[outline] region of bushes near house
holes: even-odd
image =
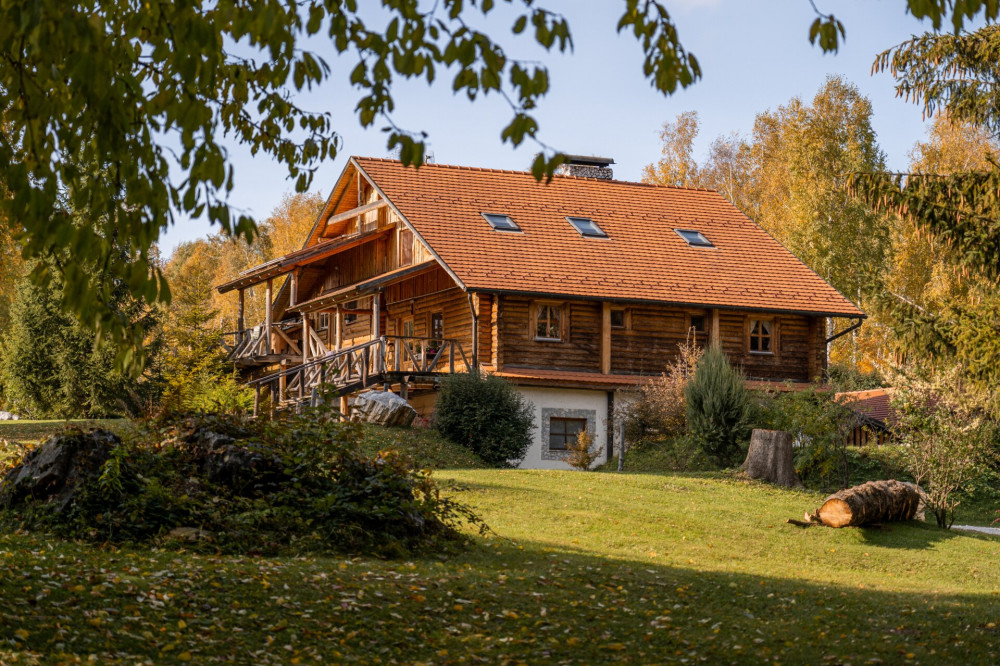
[[[488,464],[498,467],[514,466],[523,459],[532,441],[531,433],[534,427],[533,408],[513,386],[498,376],[472,372],[449,375],[443,379],[436,407],[436,428],[452,442],[467,447]]]
[[[745,387],[742,373],[732,367],[723,352],[715,346],[707,349],[699,361],[694,375],[685,386],[686,413],[690,435],[707,457],[714,463],[724,468],[739,463],[749,438],[751,418],[750,395]]]
[[[600,454],[593,446],[593,436],[585,429],[579,432],[576,439],[567,445],[567,454],[566,462],[576,469],[585,470],[589,470],[591,466]]]
[[[234,553],[364,552],[387,556],[401,556],[453,546],[461,542],[457,527],[465,523],[482,524],[467,508],[441,495],[428,473],[416,472],[408,458],[394,450],[366,456],[361,449],[362,434],[356,424],[341,424],[318,412],[271,422],[253,422],[230,416],[205,415],[185,417],[149,425],[123,441],[108,431],[73,432],[43,444],[44,450],[25,456],[23,469],[13,468],[0,486],[0,528],[50,531],[67,538],[104,543],[162,544],[180,540],[188,547]],[[32,464],[64,475],[46,476],[45,488],[38,487]]]
[[[689,342],[679,346],[679,354],[660,376],[648,380],[641,386],[636,401],[629,406],[625,415],[627,440],[637,442],[667,441],[685,434],[687,427],[686,400],[684,395],[685,387],[695,372],[698,362],[702,355],[702,349]]]
[[[852,485],[852,464],[857,457],[849,455],[848,442],[850,433],[860,422],[858,415],[848,403],[837,401],[833,390],[820,391],[815,388],[783,391],[777,390],[760,392],[755,427],[791,432],[796,444],[795,471],[802,483],[809,487],[827,490],[845,488]]]
[[[896,391],[892,404],[901,417],[896,429],[903,441],[901,462],[917,483],[927,490],[927,503],[940,527],[950,528],[954,521],[955,510],[963,498],[974,491],[978,480],[990,477],[999,460],[997,447],[998,429],[996,418],[991,412],[993,396],[977,388],[966,379],[961,368],[951,368],[926,381],[916,381],[910,386]]]

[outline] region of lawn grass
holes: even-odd
[[[321,659],[341,663],[765,663],[995,663],[1000,657],[1000,539],[948,532],[926,524],[897,524],[881,530],[796,528],[784,522],[816,507],[822,494],[782,490],[716,475],[623,474],[518,470],[452,470],[436,473],[453,495],[477,508],[500,537],[476,538],[467,552],[402,561],[364,559],[215,557],[157,550],[104,549],[25,535],[0,536],[0,663],[86,659],[92,654],[101,663],[170,662],[312,663]]]
[[[60,420],[30,420],[0,421],[0,439],[25,443],[36,443],[62,431],[70,427],[76,427],[84,429],[97,428],[104,428],[119,432],[127,426],[128,421],[124,419],[90,419]]]
[[[488,467],[481,459],[468,449],[450,442],[441,436],[436,430],[427,428],[388,428],[364,423],[363,428],[362,450],[369,455],[374,455],[383,450],[396,449],[406,452],[419,468],[436,470],[445,469],[475,469]]]

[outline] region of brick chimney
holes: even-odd
[[[603,157],[576,155],[567,155],[567,161],[556,169],[555,174],[609,180],[613,179],[613,171],[610,165],[615,163],[613,159]]]

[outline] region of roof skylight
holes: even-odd
[[[520,231],[520,227],[515,223],[509,215],[490,213],[481,213],[482,217],[489,223],[494,230],[501,231],[510,231],[515,232]]]
[[[567,220],[581,235],[589,237],[607,237],[607,235],[591,218],[575,217],[566,217]]]
[[[691,246],[700,247],[714,247],[714,245],[700,232],[696,230],[684,229],[674,229],[675,232]]]

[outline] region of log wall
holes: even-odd
[[[386,288],[384,297],[387,320],[386,332],[391,335],[402,335],[401,324],[412,316],[415,337],[431,337],[431,314],[439,313],[443,314],[444,337],[459,340],[466,354],[471,360],[472,350],[472,315],[467,296],[443,269],[438,268],[433,271],[407,279]],[[492,299],[487,293],[479,297],[479,361],[483,364],[490,364],[492,355]]]
[[[826,361],[823,319],[799,315],[774,315],[727,311],[719,311],[718,316],[720,345],[733,364],[741,367],[749,379],[808,381],[822,374]],[[533,308],[537,307],[538,300],[527,297],[503,295],[497,303],[493,318],[498,322],[492,343],[496,351],[495,362],[499,368],[543,369],[600,372],[600,348],[602,329],[602,303],[595,301],[562,301],[565,309],[564,331],[561,342],[536,340],[533,329]],[[677,359],[680,345],[691,341],[704,348],[710,341],[713,318],[711,310],[652,304],[614,305],[613,309],[626,309],[626,328],[611,328],[611,349],[610,370],[612,374],[657,375]],[[760,317],[771,319],[775,324],[772,334],[772,354],[761,354],[749,352],[749,319]],[[692,318],[702,318],[704,331],[691,332]]]
[[[532,330],[532,299],[527,297],[502,296],[498,326],[499,348],[502,353],[502,367],[513,367],[600,372],[601,303],[585,301],[563,301],[566,310],[564,325],[567,329],[563,334],[561,341],[537,341]]]

